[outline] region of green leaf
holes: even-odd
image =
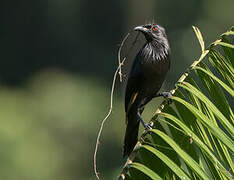
[[[230,178],[231,177],[227,169],[223,166],[221,161],[217,158],[216,154],[205,144],[202,141],[193,131],[177,118],[174,116],[170,114],[165,113],[161,113],[161,117],[162,116],[169,119],[177,124],[183,131],[188,137],[192,138],[192,143],[196,143],[201,150],[201,151],[205,153],[205,157],[209,157],[207,158],[215,165],[214,167],[228,178]]]
[[[234,149],[233,142],[221,129],[217,128],[216,124],[215,124],[201,112],[195,107],[182,99],[177,97],[172,97],[172,99],[179,102],[187,107],[198,119],[199,120],[209,129],[210,129],[212,133],[215,137],[221,141],[229,148],[234,152]]]
[[[165,155],[161,152],[157,150],[157,149],[147,145],[145,145],[141,147],[144,148],[152,153],[163,161],[177,176],[182,179],[190,179],[188,175],[179,167],[178,167],[176,163],[175,163]]]
[[[178,154],[191,169],[193,169],[196,174],[203,179],[207,180],[210,179],[209,175],[201,169],[201,168],[198,163],[191,158],[186,152],[177,145],[177,143],[172,140],[169,136],[162,132],[154,129],[150,131],[158,135],[166,141]]]
[[[234,45],[227,43],[223,42],[219,42],[216,44],[223,46],[234,49]]]
[[[138,163],[132,163],[131,165],[130,163],[130,168],[133,168],[139,171],[145,175],[152,179],[159,180],[163,180],[162,178],[153,171],[147,167],[142,164]]]
[[[209,76],[213,78],[212,79],[218,82],[233,98],[234,96],[234,91],[228,86],[223,82],[211,73],[199,67],[195,67],[194,69],[199,70],[205,73]]]
[[[229,122],[226,118],[212,102],[202,93],[194,87],[188,83],[186,82],[184,82],[178,85],[181,87],[182,87],[193,94],[198,98],[205,103],[208,109],[213,112],[220,121],[226,128],[231,135],[234,136],[234,128]]]

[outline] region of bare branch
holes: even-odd
[[[129,32],[124,38],[122,42],[121,43],[120,47],[118,51],[118,59],[119,65],[123,63],[123,60],[121,63],[121,51],[124,44],[130,34]],[[121,65],[119,71],[120,82],[122,82],[122,75],[123,77],[121,67]],[[125,58],[126,60],[126,57]]]
[[[96,161],[97,153],[100,142],[100,138],[103,128],[104,125],[106,121],[111,114],[113,107],[113,97],[115,85],[118,73],[119,73],[120,78],[120,82],[122,82],[122,78],[121,65],[122,67],[126,59],[126,57],[125,56],[121,62],[121,51],[124,44],[130,34],[129,32],[124,38],[122,42],[118,51],[118,57],[119,65],[114,74],[112,85],[110,99],[110,107],[109,111],[105,117],[102,121],[100,128],[98,132],[95,148],[94,157],[94,171],[97,179],[100,180],[97,169],[97,165]]]

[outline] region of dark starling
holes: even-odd
[[[166,97],[171,96],[169,92],[158,93],[165,79],[167,73],[170,67],[170,62],[169,58],[170,50],[168,40],[164,28],[158,25],[154,24],[145,24],[147,25],[138,26],[133,29],[140,32],[145,36],[146,42],[142,48],[136,56],[130,71],[126,88],[125,97],[125,101],[126,123],[127,125],[125,135],[123,151],[123,157],[128,156],[132,151],[137,142],[138,138],[138,133],[140,121],[142,123],[145,129],[149,129],[152,127],[150,125],[145,123],[141,116],[145,105],[155,97],[162,96]]]

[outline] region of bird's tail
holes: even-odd
[[[136,115],[133,115],[129,116],[128,114],[127,121],[127,125],[125,134],[124,143],[123,152],[123,156],[124,158],[127,154],[128,157],[133,150],[137,142],[138,138],[138,133],[140,121],[138,119]]]

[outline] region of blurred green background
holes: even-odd
[[[65,0],[13,1],[2,0],[0,4],[0,128],[0,179],[9,180],[89,180],[94,179],[93,164],[93,155],[96,138],[100,123],[108,111],[110,90],[113,74],[117,65],[117,54],[118,48],[124,36],[136,26],[149,22],[153,19],[166,28],[172,51],[171,60],[171,69],[163,88],[170,89],[182,73],[194,59],[200,55],[200,48],[191,28],[192,25],[198,26],[203,33],[206,44],[210,43],[233,24],[233,16],[234,0],[228,0],[189,0],[180,0],[176,1],[164,0],[111,0],[94,1],[88,0]],[[125,80],[123,84],[118,83],[114,99],[114,106],[113,113],[105,125],[101,139],[101,143],[98,153],[98,169],[103,179],[115,179],[124,163],[122,156],[122,144],[125,128],[125,122],[123,93]],[[162,99],[158,98],[149,104],[144,116],[147,122]],[[128,58],[126,66],[128,68],[133,58]],[[136,34],[132,33],[132,38]]]

